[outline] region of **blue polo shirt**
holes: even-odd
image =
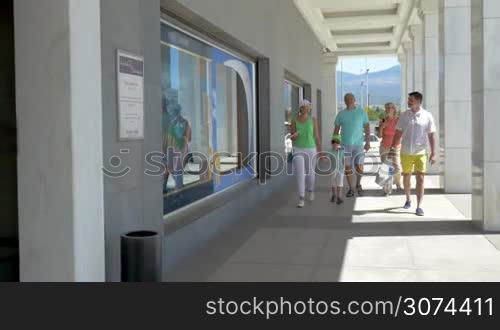
[[[362,108],[357,107],[357,108],[350,110],[347,109],[340,112],[337,116],[335,122],[335,126],[341,126],[342,145],[360,146],[364,146],[364,129],[365,125],[369,124],[369,120],[368,115]]]

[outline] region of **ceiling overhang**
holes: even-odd
[[[294,0],[297,7],[309,24],[326,51],[341,56],[372,55],[385,54],[397,54],[401,48],[401,44],[408,38],[408,30],[410,25],[419,24],[418,5],[418,0]]]

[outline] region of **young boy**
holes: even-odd
[[[333,157],[332,162],[333,166],[332,187],[332,193],[331,202],[340,205],[344,203],[343,198],[344,177],[345,169],[345,164],[344,151],[341,145],[342,140],[340,135],[333,135],[332,140],[332,155]]]

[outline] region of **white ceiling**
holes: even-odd
[[[408,28],[410,24],[418,24],[418,0],[293,0],[325,48],[339,56],[389,54],[396,54],[404,41],[408,38]]]

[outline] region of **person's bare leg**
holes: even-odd
[[[394,179],[395,181],[396,187],[399,189],[403,189],[402,186],[402,178],[400,161],[397,156],[393,158],[393,162],[395,169]]]
[[[411,174],[404,174],[404,188],[407,199],[407,201],[411,201]]]
[[[425,174],[419,173],[417,175],[417,185],[416,192],[417,194],[418,208],[421,208],[421,205],[423,201],[425,192]]]
[[[336,188],[337,192],[337,201],[343,201],[344,198],[343,193],[343,189],[342,187],[338,187]]]
[[[401,180],[402,182],[401,178],[401,174],[400,173],[396,173],[394,177],[395,183],[398,190],[402,189]]]
[[[364,166],[362,165],[358,165],[356,166],[356,170],[357,182],[356,187],[360,187],[361,186],[361,182],[364,174]]]
[[[337,198],[342,199],[344,199],[344,194],[343,196],[342,190],[345,190],[341,188],[343,187],[337,187]]]
[[[346,166],[345,174],[346,176],[349,187],[349,190],[354,191],[353,184],[353,174],[352,167],[348,166]]]

